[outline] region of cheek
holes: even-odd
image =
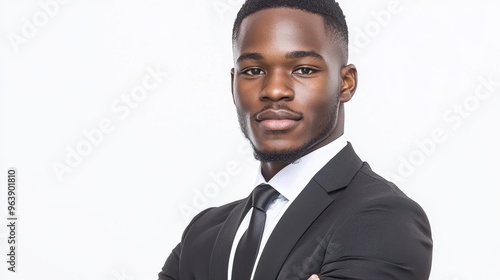
[[[256,86],[246,82],[244,83],[239,83],[237,80],[234,85],[234,98],[235,104],[238,110],[242,113],[250,113],[251,110],[254,109],[255,105],[259,101],[258,92],[256,89]]]
[[[295,101],[302,104],[303,109],[307,110],[311,114],[316,115],[320,115],[331,108],[335,106],[338,102],[339,89],[335,87],[335,83],[317,83],[313,85],[301,86],[297,86],[296,89]]]
[[[241,93],[243,92],[240,83],[236,80],[235,79],[233,86],[233,95],[236,107],[238,108],[236,109],[240,109],[245,102],[244,103],[245,96]]]

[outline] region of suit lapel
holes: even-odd
[[[251,200],[249,196],[246,200],[244,200],[235,207],[228,216],[221,229],[218,235],[214,245],[210,261],[209,270],[209,279],[214,280],[227,280],[228,270],[228,262],[233,241],[238,228],[245,215],[251,207]]]
[[[264,249],[259,261],[255,274],[254,279],[276,279],[281,268],[288,255],[302,235],[321,212],[333,201],[318,184],[311,181],[290,206],[274,229]]]
[[[347,186],[362,166],[363,164],[362,160],[356,154],[350,142],[333,158],[311,179],[314,180],[324,188],[326,192],[330,193]]]
[[[335,199],[342,192],[338,191],[346,187],[352,179],[357,171],[361,168],[362,162],[355,153],[350,143],[343,149],[319,171],[307,185],[286,211],[273,231],[264,249],[258,264],[255,274],[254,279],[276,279],[287,257],[299,239],[314,221]]]

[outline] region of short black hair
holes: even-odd
[[[248,16],[254,13],[265,9],[274,8],[290,8],[297,9],[312,13],[317,14],[323,17],[325,25],[339,41],[344,52],[347,58],[348,52],[348,29],[344,14],[338,3],[334,0],[246,0],[239,11],[235,20],[233,27],[232,38],[234,43],[239,35],[239,31],[242,21]]]

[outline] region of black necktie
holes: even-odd
[[[252,193],[252,204],[253,210],[252,212],[249,226],[238,243],[234,258],[232,274],[232,280],[250,280],[251,275],[258,252],[260,243],[264,229],[266,217],[266,209],[273,200],[279,196],[279,193],[269,185],[263,184],[257,186]]]

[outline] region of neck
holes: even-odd
[[[290,163],[282,162],[261,162],[261,171],[264,178],[267,182],[273,177],[281,170],[289,164]]]
[[[280,171],[288,165],[293,162],[273,161],[269,162],[265,162],[261,161],[261,172],[265,180],[268,181],[276,175]],[[337,129],[326,138],[315,145],[311,146],[309,150],[302,156],[304,156],[328,144],[332,142],[338,138],[343,134],[343,129]]]

